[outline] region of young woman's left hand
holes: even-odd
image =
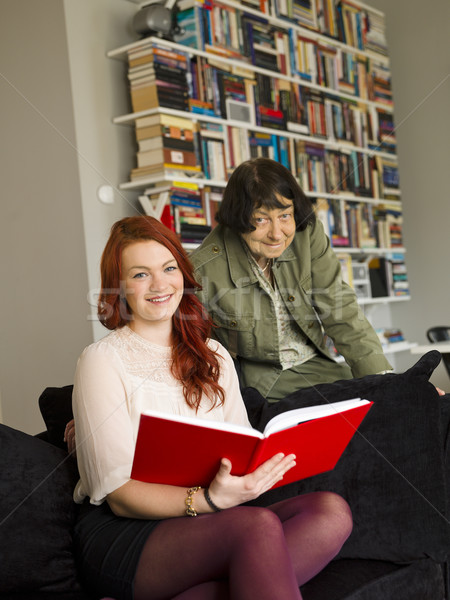
[[[280,453],[274,456],[261,465],[253,472],[244,476],[235,476],[231,475],[232,464],[227,458],[222,459],[220,468],[214,479],[209,486],[209,491],[215,502],[222,509],[233,507],[256,498],[273,487],[273,485],[283,479],[284,474],[295,465],[295,455],[291,454],[287,455]]]

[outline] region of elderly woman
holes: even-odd
[[[321,224],[316,218],[311,204],[290,172],[280,164],[270,159],[258,158],[243,163],[236,168],[229,180],[216,218],[219,224],[191,256],[197,280],[203,285],[199,297],[215,323],[214,335],[239,362],[242,386],[255,388],[270,401],[275,401],[300,388],[326,382],[384,372],[392,368],[383,353],[378,337],[359,307],[354,292],[342,279],[340,266]],[[337,363],[330,356],[325,342],[326,336],[330,337],[347,364]]]

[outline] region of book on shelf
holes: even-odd
[[[135,51],[130,50],[128,54],[129,66],[128,74],[132,107],[134,112],[155,108],[160,106],[183,110],[188,110],[189,86],[187,76],[189,62],[187,54],[156,44],[149,44]]]
[[[328,200],[325,198],[312,198],[313,207],[315,214],[316,218],[322,223],[325,233],[329,239],[331,239],[333,226],[332,219],[331,221],[332,216],[330,212],[330,206]]]
[[[370,20],[370,27],[367,28],[365,32],[365,49],[387,57],[387,43],[385,33],[386,29],[384,15],[379,13],[370,11],[370,14],[368,11],[368,17]]]
[[[274,159],[275,153],[275,149],[273,143],[272,135],[267,133],[255,132],[249,132],[250,157],[255,158],[262,157]]]
[[[162,130],[159,135],[138,140],[137,141],[140,153],[150,150],[166,148],[168,149],[185,151],[190,152],[195,152],[195,144],[193,138],[187,139],[183,136],[172,137],[171,135],[165,135]]]
[[[178,150],[186,152],[195,152],[195,144],[193,139],[186,139],[183,137],[173,137],[169,135],[161,135],[154,137],[148,138],[138,141],[139,150],[140,152],[160,148],[164,148],[174,150]]]
[[[169,89],[168,87],[162,87],[155,82],[142,86],[136,87],[131,90],[131,97],[132,107],[134,112],[139,112],[156,108],[163,107],[184,111],[188,111],[188,92],[184,90]]]
[[[337,253],[336,256],[340,263],[341,269],[341,273],[343,281],[353,288],[353,278],[352,259],[351,255],[347,253]]]
[[[380,178],[382,186],[381,192],[384,193],[391,188],[398,191],[399,185],[399,177],[398,166],[397,162],[393,159],[385,158],[387,157],[376,156],[377,167],[380,174]]]
[[[372,297],[376,298],[379,297],[388,297],[392,295],[392,265],[390,260],[385,257],[374,257],[369,262],[369,272]]]
[[[192,129],[190,130],[195,130],[197,126],[191,119],[172,115],[163,113],[159,113],[136,118],[135,123],[136,129],[139,129],[154,126],[158,126],[172,127],[183,130]]]
[[[406,341],[405,340],[403,333],[400,329],[383,329],[382,328],[375,330],[380,340],[381,344],[385,347],[389,344],[393,344]]]
[[[189,214],[189,211],[183,210],[185,211],[178,211],[178,218],[180,225],[184,224],[195,225],[207,225],[206,218],[202,214],[192,211],[192,214]],[[179,208],[178,206],[174,208]]]
[[[192,167],[198,166],[198,158],[196,153],[192,151],[186,151],[177,149],[173,149],[169,147],[162,147],[140,152],[137,152],[137,164],[138,168],[146,167],[150,167],[156,164],[173,164]]]
[[[277,30],[275,34],[277,57],[277,66],[280,72],[281,73],[290,77],[292,75],[291,70],[290,47],[289,36],[288,32],[284,31]]]
[[[204,214],[206,219],[206,223],[213,229],[217,225],[216,216],[218,210],[221,202],[223,193],[223,189],[215,187],[205,186],[202,191],[202,205]]]
[[[163,132],[160,124],[153,124],[155,125],[143,126],[137,126],[136,124],[135,130],[136,140],[138,143],[142,140],[159,136],[162,136]]]
[[[210,225],[203,224],[199,224],[183,223],[183,222],[179,224],[179,232],[182,243],[200,243],[210,233],[211,229]]]
[[[309,133],[309,126],[306,124],[289,121],[286,124],[286,129],[289,131],[302,134],[304,135],[308,135]]]
[[[403,219],[401,207],[397,204],[395,205],[391,205],[387,203],[379,204],[375,209],[375,213],[376,233],[379,247],[388,248],[401,248],[403,245]]]
[[[273,8],[275,12],[275,16],[279,17],[282,19],[289,19],[301,25],[315,29],[317,28],[317,23],[316,4],[314,0],[298,0],[286,1],[282,0],[273,4]]]
[[[200,29],[198,25],[199,19],[199,12],[203,9],[197,4],[196,0],[178,0],[177,5],[177,11],[175,15],[176,21],[179,29],[174,34],[174,42],[190,47],[198,49],[202,49],[202,42]]]
[[[410,292],[407,269],[404,254],[400,252],[392,252],[389,256],[391,262],[392,284],[392,295],[398,297],[408,296]]]
[[[228,458],[232,464],[232,474],[240,476],[250,473],[267,460],[279,452],[296,455],[296,464],[275,487],[316,475],[334,468],[364,418],[372,406],[372,402],[360,398],[351,400],[292,410],[278,415],[270,420],[263,432],[237,425],[151,411],[143,412],[140,419],[131,477],[142,481],[190,487],[193,483],[205,487],[209,485],[218,471],[222,458]]]
[[[200,166],[193,166],[177,163],[156,163],[142,167],[133,168],[130,173],[130,177],[131,181],[138,181],[141,179],[146,179],[152,176],[159,174],[174,178],[181,177],[185,175],[192,176],[201,176],[202,172]]]
[[[181,184],[177,184],[179,185],[171,187],[169,195],[170,197],[170,202],[173,208],[177,224],[180,222],[178,218],[181,211],[193,210],[197,213],[203,213],[202,196],[200,190],[189,190]],[[177,231],[179,232],[179,227]]]

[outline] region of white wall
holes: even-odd
[[[436,325],[450,325],[450,248],[449,244],[450,212],[450,194],[448,180],[450,164],[450,2],[446,0],[434,0],[425,3],[419,0],[371,0],[370,4],[386,13],[389,51],[391,62],[395,110],[394,114],[398,144],[400,179],[404,212],[404,233],[407,250],[406,256],[412,297],[411,301],[395,305],[392,309],[393,322],[402,329],[409,339],[422,343],[426,343],[426,329]],[[431,378],[433,382],[450,392],[450,381],[442,363]],[[397,368],[405,369],[417,359],[416,355],[398,354]]]
[[[67,38],[77,143],[81,193],[81,200],[86,247],[89,290],[87,299],[91,305],[96,303],[95,293],[99,286],[99,260],[112,224],[122,217],[134,214],[137,194],[123,193],[117,188],[118,184],[129,179],[129,172],[133,165],[135,150],[134,132],[131,127],[114,125],[111,120],[115,116],[131,112],[126,75],[127,71],[126,62],[106,58],[107,51],[135,40],[137,36],[131,29],[131,20],[137,9],[136,5],[122,0],[65,0]],[[114,187],[114,205],[103,205],[97,198],[98,188],[103,185]],[[95,305],[89,311],[95,340],[108,333],[95,319]]]

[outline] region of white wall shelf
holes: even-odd
[[[238,69],[240,73],[244,69],[250,72],[258,73],[293,83],[324,93],[339,97],[348,101],[360,103],[379,108],[387,112],[392,112],[393,108],[388,104],[376,102],[343,92],[336,89],[312,83],[299,77],[295,77],[274,72],[241,60],[232,59],[221,56],[214,53],[196,49],[174,42],[153,36],[149,36],[138,41],[107,52],[107,57],[126,61],[129,51],[138,49],[152,43],[162,45],[188,54],[192,56],[200,56],[216,63],[221,63],[230,67]],[[315,37],[312,32],[308,30],[310,36]],[[284,22],[284,28],[288,28]],[[363,51],[357,52],[363,54]],[[247,6],[245,10],[247,13]]]

